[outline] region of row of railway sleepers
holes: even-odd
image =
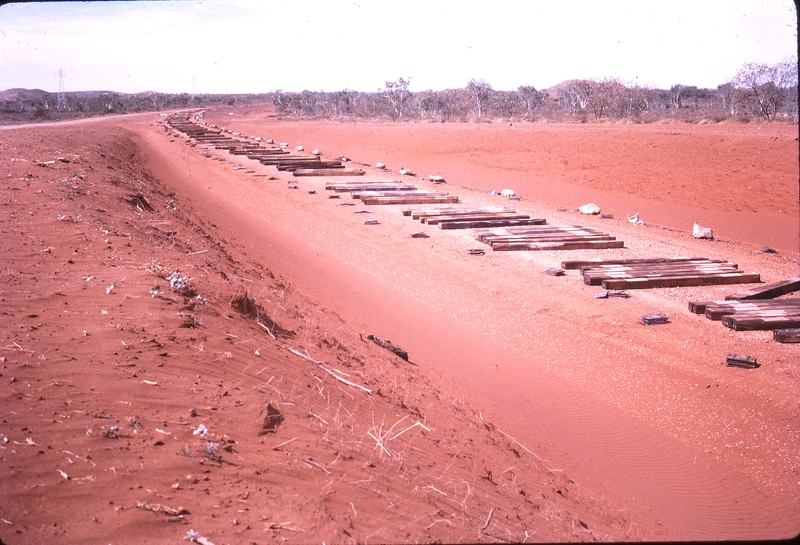
[[[351,198],[364,201],[380,197],[385,198],[391,198],[398,197],[402,198],[417,197],[442,197],[449,196],[448,192],[420,189],[402,189],[376,190],[363,190],[350,192]]]
[[[624,243],[605,233],[578,225],[566,226],[547,226],[545,219],[531,218],[508,207],[446,207],[403,210],[403,214],[443,229],[477,228],[476,237],[496,250],[526,250],[604,248],[622,248]],[[562,262],[563,269],[580,269],[585,283],[615,290],[760,282],[759,274],[739,272],[737,265],[723,260],[679,257],[611,260],[568,261]],[[800,342],[800,299],[771,300],[759,298],[772,297],[800,289],[800,276],[790,280],[728,297],[726,301],[689,302],[690,309],[735,330],[774,329],[774,338],[780,342]],[[317,156],[296,156],[278,147],[264,148],[257,144],[234,139],[217,130],[207,129],[189,121],[185,119],[171,119],[169,125],[197,141],[215,145],[216,149],[226,149],[234,155],[241,155],[299,176],[352,176],[365,174],[362,169],[347,169],[338,161],[323,161]],[[458,203],[458,198],[444,192],[420,190],[404,182],[380,180],[379,181],[335,183],[326,184],[326,190],[350,193],[365,204],[413,204]]]
[[[528,225],[544,225],[547,220],[532,218],[526,214],[522,214],[509,207],[457,207],[443,206],[445,207],[415,209],[411,208],[402,210],[403,214],[428,225],[437,225],[442,229],[461,229],[511,226]]]
[[[245,155],[250,152],[258,150],[261,146],[257,143],[238,140],[233,140],[233,142],[225,142],[215,145],[215,149],[222,149],[228,151],[232,154],[237,155]]]
[[[243,155],[252,160],[257,160],[266,166],[274,166],[280,171],[286,171],[293,172],[295,176],[356,176],[363,175],[364,171],[360,169],[348,169],[338,160],[323,161],[319,156],[294,155],[279,147],[263,147],[258,143],[235,139],[218,131],[205,128],[182,118],[171,123],[172,126],[203,143],[214,145],[215,149],[227,150],[234,155]]]
[[[618,240],[613,236],[598,230],[578,225],[556,226],[546,225],[526,225],[501,228],[478,229],[474,232],[478,240],[490,246],[494,251],[543,250],[607,249],[612,248],[624,248],[624,242]]]
[[[378,180],[370,181],[366,180],[357,182],[347,181],[349,182],[334,181],[326,183],[325,188],[327,190],[340,193],[345,192],[353,193],[363,191],[382,191],[395,190],[399,191],[410,190],[416,190],[417,186],[402,181],[394,180]]]
[[[258,143],[231,137],[217,129],[204,127],[189,120],[188,116],[177,115],[170,118],[168,122],[172,128],[181,132],[199,143],[206,144],[214,147],[214,149],[225,150],[234,155],[240,155],[257,154],[262,150],[267,153],[284,153],[281,149],[276,147],[272,148],[264,148]]]
[[[190,132],[188,127],[184,127],[179,125],[174,125],[171,127],[185,134],[189,137],[199,142],[217,141],[226,137],[218,132],[202,132],[204,133]]]
[[[204,140],[224,137],[221,132],[222,131],[199,128],[195,125],[190,123],[186,124],[180,123],[174,123],[170,125],[178,131],[182,132],[188,136],[197,140]]]
[[[341,168],[310,168],[306,167],[302,168],[297,168],[293,173],[295,177],[326,176],[362,176],[366,173],[363,169],[355,168],[346,168],[342,166]]]
[[[363,181],[333,182],[326,183],[326,190],[342,193],[349,193],[353,199],[361,200],[364,205],[414,204],[445,203],[458,203],[458,197],[444,192],[418,189],[415,185],[395,180],[367,180]]]
[[[168,124],[173,128],[197,140],[203,140],[224,137],[221,130],[205,127],[191,121],[188,114],[175,114],[168,119]]]
[[[773,330],[774,340],[784,343],[800,343],[800,297],[779,299],[777,297],[800,291],[800,277],[794,277],[786,280],[757,287],[741,293],[728,295],[724,301],[689,301],[689,311],[698,314],[704,314],[707,319],[721,321],[723,325],[737,331],[758,330]]]
[[[600,285],[607,290],[646,289],[657,288],[748,283],[760,282],[760,276],[756,273],[747,273],[738,269],[738,265],[724,260],[712,260],[702,257],[678,257],[670,258],[626,259],[612,260],[568,261],[562,262],[562,269],[579,269],[587,285]]]
[[[277,147],[262,147],[258,145],[255,147],[249,147],[241,149],[231,149],[230,152],[234,155],[243,155],[250,159],[258,160],[263,157],[279,156],[284,155],[288,155],[291,153],[284,149]]]
[[[403,214],[431,225],[438,225],[443,229],[457,229],[481,227],[516,225],[536,225],[547,223],[542,219],[531,219],[528,215],[517,213],[513,208],[501,207],[472,208],[457,206],[442,206],[433,208],[403,209]],[[423,204],[458,204],[458,197],[442,191],[425,190],[419,189],[414,185],[395,180],[380,180],[376,181],[340,182],[328,182],[325,189],[340,192],[349,192],[353,199],[361,200],[364,204],[375,205],[404,204],[410,205]]]
[[[214,149],[225,150],[234,155],[243,155],[250,159],[258,161],[263,165],[274,166],[279,170],[293,172],[298,169],[338,169],[343,167],[341,161],[322,161],[317,155],[293,155],[278,146],[268,147],[262,147],[260,143],[236,139],[220,133],[210,133],[201,134],[197,132],[195,136],[191,137],[208,144],[214,145]]]
[[[287,153],[279,148],[258,148],[249,150],[245,154],[248,158],[259,161],[262,165],[275,167],[280,171],[286,171],[291,172],[297,175],[298,171],[311,172],[338,170],[346,171],[347,170],[339,160],[322,160],[319,156],[313,155],[296,155]]]
[[[495,228],[501,227],[520,228],[546,225],[546,220],[519,213],[512,208],[503,207],[466,208],[445,207],[433,209],[418,210],[419,215],[414,218],[430,225],[438,225],[442,229]],[[326,184],[326,189],[338,192],[350,192],[353,198],[361,200],[364,205],[394,205],[459,204],[459,198],[446,192],[421,190],[412,185],[396,181],[379,180],[379,181]],[[524,237],[520,237],[520,233],[496,233],[500,237],[512,237],[503,243],[497,242],[487,242],[496,250],[602,248],[624,247],[623,243],[608,235],[577,226],[586,231],[575,231],[572,226],[563,228],[546,228],[545,232],[525,233]],[[263,164],[276,167],[280,170],[293,172],[295,176],[357,176],[365,174],[362,169],[347,169],[338,161],[321,161],[318,156],[299,156],[289,155],[276,148],[261,148],[257,145],[239,145],[228,145],[229,152],[258,160]],[[197,129],[192,129],[195,134],[201,134]]]
[[[233,145],[238,142],[242,144],[247,144],[244,142],[238,141],[216,129],[211,129],[203,127],[189,121],[177,121],[171,118],[168,122],[172,128],[181,132],[197,142],[212,145],[218,148]]]
[[[393,192],[370,192],[373,194],[361,195],[360,199],[364,205],[397,205],[442,204],[455,204],[459,202],[459,197],[442,192],[430,192],[404,191],[397,191]]]

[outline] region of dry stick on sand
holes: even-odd
[[[402,431],[398,433],[394,436],[390,438],[390,440],[394,440],[395,439],[404,433],[416,427],[420,427],[429,432],[433,430],[429,428],[419,422],[416,422],[410,426]]]
[[[303,459],[304,462],[310,465],[317,467],[322,470],[329,475],[331,475],[331,472],[319,464],[309,459]]]
[[[275,340],[277,340],[275,336],[272,333],[267,326],[263,324],[259,321],[257,319],[256,323],[268,332],[269,335]]]
[[[315,360],[309,356],[291,348],[287,347],[287,350],[295,355],[315,364],[321,369],[339,381],[352,387],[357,388],[365,392],[369,395],[371,395],[372,391],[365,387],[350,381],[341,377],[325,366],[323,362]]]
[[[485,530],[489,525],[493,514],[494,508],[491,508],[488,515],[486,522],[482,528],[481,527],[481,531]]]
[[[315,360],[309,356],[291,348],[287,347],[287,350],[295,355],[304,359],[308,361],[319,365],[319,364],[323,363]]]
[[[533,456],[538,460],[543,462],[543,463],[547,464],[547,462],[534,453],[518,441],[508,434],[497,428],[496,430],[511,440],[526,451]]]
[[[373,392],[371,390],[365,387],[345,379],[341,377],[323,365],[319,363],[319,368],[326,372],[335,378],[339,381],[350,386],[360,389],[370,395]]]
[[[402,422],[408,418],[408,414],[394,424],[385,432],[377,431],[377,436],[372,434],[371,430],[367,432],[368,434],[376,443],[388,456],[392,456],[392,454],[384,444],[384,440],[391,441],[408,431],[418,426],[427,431],[433,431],[419,422],[416,422],[407,428],[392,437],[389,437],[394,429],[396,427]]]
[[[391,457],[392,455],[390,451],[383,445],[381,439],[379,439],[372,434],[371,431],[367,431],[368,435],[375,440],[376,444],[389,456]]]
[[[288,440],[273,447],[272,448],[273,450],[277,450],[281,447],[293,442],[293,441],[297,440],[297,437],[294,438],[289,440]]]

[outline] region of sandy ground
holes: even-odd
[[[0,130],[2,201],[0,396],[0,537],[4,543],[175,543],[192,531],[215,543],[310,542],[417,542],[651,540],[786,538],[799,532],[798,347],[772,342],[770,332],[735,332],[687,311],[689,300],[721,299],[739,286],[639,290],[626,300],[597,300],[575,271],[553,278],[543,272],[565,259],[690,255],[727,259],[771,282],[798,274],[797,128],[788,126],[398,125],[278,121],[266,111],[233,109],[206,113],[206,120],[242,132],[349,157],[362,164],[388,163],[389,174],[369,169],[367,178],[395,178],[400,167],[447,176],[447,190],[473,205],[509,204],[485,192],[510,186],[524,197],[513,206],[556,225],[578,223],[603,229],[626,241],[626,249],[561,252],[494,252],[472,257],[466,250],[482,246],[469,232],[448,232],[414,223],[393,207],[344,206],[325,192],[323,178],[298,179],[299,189],[287,189],[291,175],[205,146],[193,146],[154,115]],[[724,367],[724,355],[732,352],[756,356],[763,366],[753,370]],[[718,241],[696,241],[687,234],[694,219],[715,228]],[[616,219],[588,218],[570,210],[592,200]],[[409,351],[408,363],[367,339],[371,333]],[[638,318],[656,312],[670,315],[668,325],[644,327]],[[647,224],[631,225],[624,214],[639,212]],[[413,240],[409,234],[422,229],[431,237]]]

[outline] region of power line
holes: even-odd
[[[66,102],[64,82],[64,74],[65,72],[63,68],[59,68],[59,83],[57,101],[57,109],[62,110],[66,109]]]

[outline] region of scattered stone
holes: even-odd
[[[625,290],[601,290],[595,293],[594,298],[629,298],[630,294],[626,293]]]
[[[692,237],[699,239],[704,239],[713,240],[714,238],[712,229],[710,228],[701,227],[696,221],[693,226],[692,233]]]
[[[601,210],[599,206],[593,203],[589,203],[579,207],[578,210],[581,214],[590,215],[599,215]]]

